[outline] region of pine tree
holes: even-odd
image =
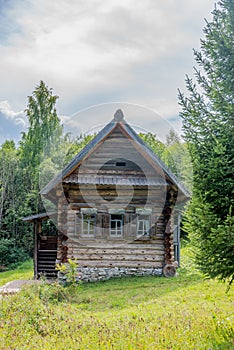
[[[233,170],[234,166],[234,62],[234,0],[223,0],[214,8],[212,21],[206,23],[200,51],[194,50],[194,55],[197,66],[195,68],[195,80],[186,76],[187,97],[179,91],[179,102],[182,108],[181,116],[183,120],[184,137],[188,143],[193,165],[194,176],[193,189],[193,197],[186,215],[186,226],[195,249],[195,259],[204,273],[211,277],[217,277],[222,280],[228,280],[232,283],[234,276],[234,266],[233,262],[234,250],[234,242],[233,221],[232,217],[234,200],[233,192],[234,184]]]

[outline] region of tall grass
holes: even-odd
[[[21,293],[12,297],[6,297],[1,300],[0,317],[0,334],[1,344],[0,349],[85,349],[89,350],[106,349],[118,349],[129,350],[142,349],[149,350],[171,349],[175,350],[192,349],[234,349],[233,334],[234,311],[233,306],[233,290],[225,294],[225,286],[214,280],[203,280],[190,263],[190,258],[185,258],[178,276],[174,278],[146,277],[113,279],[105,282],[86,284],[80,286],[64,288],[56,283],[49,285],[44,282],[40,285],[25,288]]]

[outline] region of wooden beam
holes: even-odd
[[[37,279],[38,277],[38,248],[39,239],[38,241],[39,233],[41,230],[41,221],[37,220],[35,220],[34,223],[34,279]]]

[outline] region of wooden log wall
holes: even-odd
[[[60,203],[59,223],[63,234],[59,236],[58,258],[61,262],[65,262],[69,258],[75,258],[80,266],[95,267],[149,267],[160,268],[167,264],[171,264],[174,260],[173,237],[173,207],[174,203],[171,198],[175,198],[174,193],[169,186],[166,201],[163,211],[155,205],[152,209],[150,237],[137,238],[137,228],[137,215],[135,210],[138,206],[134,204],[127,207],[124,214],[124,223],[123,236],[119,237],[111,237],[109,232],[110,216],[108,208],[93,206],[97,208],[95,237],[82,236],[82,215],[80,211],[84,204],[79,202],[76,197],[71,201],[72,196],[78,194],[79,190],[77,186],[72,185],[70,198],[71,204]],[[144,193],[146,189],[137,189],[137,191]],[[110,191],[110,189],[103,189],[103,191]]]
[[[93,153],[82,162],[81,166],[76,169],[73,173],[79,173],[80,176],[105,175],[110,175],[127,174],[132,176],[143,177],[161,178],[163,175],[161,168],[159,166],[157,169],[150,164],[139,151],[136,143],[125,136],[118,127],[97,149],[93,151]],[[116,167],[116,160],[125,162],[125,166]]]
[[[67,238],[66,242],[67,252],[66,258],[76,259],[80,267],[139,267],[162,268],[164,263],[164,240],[163,227],[165,227],[162,214],[159,218],[156,223],[152,225],[153,229],[150,237],[137,238],[136,233],[136,214],[131,212],[125,212],[124,217],[124,229],[122,237],[111,237],[109,231],[109,214],[105,212],[97,212],[98,224],[96,228],[95,237],[86,237],[81,235],[81,212],[70,208],[67,212]],[[59,247],[64,247],[64,243]]]
[[[174,204],[171,200],[175,193],[172,194],[171,187],[168,188],[166,202],[163,210],[155,205],[152,209],[150,237],[146,237],[138,238],[136,233],[137,229],[137,216],[136,212],[137,204],[130,205],[125,209],[124,218],[124,225],[123,236],[119,237],[111,237],[109,232],[110,216],[107,207],[93,205],[97,208],[95,237],[82,236],[82,215],[79,209],[85,206],[83,202],[79,203],[77,195],[79,191],[78,185],[73,185],[68,189],[70,204],[60,202],[59,223],[63,232],[59,237],[58,258],[61,262],[65,262],[69,258],[76,259],[79,265],[83,267],[114,267],[149,267],[160,268],[174,260],[173,239],[172,209]],[[144,188],[135,190],[139,193],[144,194],[146,190]],[[110,194],[111,189],[102,188]],[[156,194],[158,189],[155,189]],[[93,191],[90,191],[91,196]]]
[[[117,205],[122,208],[134,209],[138,207],[140,208],[145,206],[153,208],[160,214],[164,207],[166,196],[166,188],[162,188],[159,186],[134,186],[129,189],[125,186],[118,186],[117,191],[115,185],[100,185],[84,184],[80,185],[72,184],[64,184],[64,189],[67,195],[68,201],[72,204],[74,209],[77,207],[97,207],[104,210],[107,208],[116,207]]]
[[[139,267],[162,268],[164,263],[164,248],[163,243],[161,244],[151,242],[151,244],[129,244],[119,243],[116,247],[116,241],[114,245],[99,243],[92,244],[87,242],[82,244],[74,239],[69,239],[69,243],[68,258],[75,259],[80,267]]]

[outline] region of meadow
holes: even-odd
[[[226,286],[218,281],[205,279],[198,273],[191,263],[187,253],[188,249],[183,249],[182,265],[178,272],[178,276],[173,278],[153,277],[138,277],[114,279],[104,282],[83,284],[76,286],[63,287],[56,283],[48,285],[44,280],[40,285],[25,288],[15,296],[4,296],[0,301],[0,349],[52,349],[88,350],[107,349],[120,349],[125,350],[146,349],[176,349],[181,350],[186,349],[221,349],[234,349],[234,298],[233,287],[226,294]],[[29,263],[22,268],[9,272],[0,273],[0,285],[12,279],[32,277],[32,269]]]

